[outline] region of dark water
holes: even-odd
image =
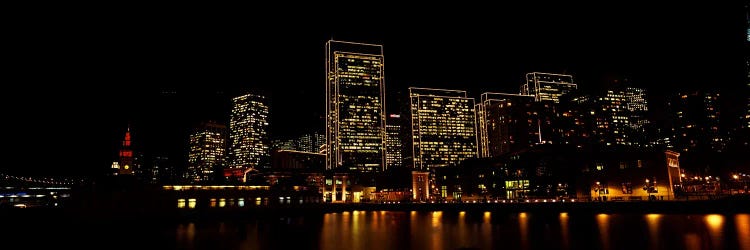
[[[2,242],[20,242],[24,244],[23,249],[45,248],[51,245],[62,248],[141,249],[379,249],[743,249],[750,249],[750,214],[712,215],[624,214],[587,214],[565,213],[543,214],[529,213],[399,212],[355,212],[348,212],[289,217],[269,217],[251,220],[218,222],[150,223],[135,222],[71,224],[67,225],[24,224],[15,226],[13,232],[0,234]],[[33,235],[34,241],[15,237]]]

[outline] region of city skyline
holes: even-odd
[[[155,43],[131,43],[130,48],[118,42],[107,42],[88,48],[76,42],[86,40],[94,27],[84,26],[66,33],[72,40],[44,48],[39,42],[25,44],[26,36],[18,36],[10,42],[19,48],[34,51],[31,58],[52,59],[55,66],[60,58],[72,57],[64,47],[76,48],[84,58],[94,58],[104,63],[95,65],[86,60],[76,59],[58,67],[33,61],[13,52],[9,57],[22,63],[16,65],[25,76],[33,66],[50,73],[38,79],[12,77],[7,80],[26,83],[19,93],[48,106],[60,129],[82,136],[81,147],[90,150],[96,158],[86,159],[74,170],[85,173],[111,163],[113,153],[128,122],[133,124],[134,147],[141,147],[155,155],[165,153],[176,159],[182,156],[183,147],[171,144],[176,141],[185,142],[188,128],[201,120],[228,121],[227,102],[247,89],[260,89],[271,94],[272,136],[294,136],[300,123],[323,127],[322,69],[320,48],[329,38],[383,44],[389,59],[386,98],[394,98],[409,86],[464,89],[474,98],[485,92],[515,92],[526,73],[535,71],[572,74],[583,91],[591,92],[606,88],[608,79],[626,77],[637,87],[647,87],[651,98],[680,89],[719,88],[730,94],[721,100],[731,100],[734,90],[742,90],[744,59],[740,53],[732,53],[742,47],[745,36],[741,6],[725,3],[706,6],[688,3],[677,7],[656,4],[649,10],[626,6],[602,6],[607,14],[576,12],[576,6],[562,6],[562,13],[554,13],[551,7],[524,13],[528,17],[514,21],[520,14],[497,18],[489,13],[458,23],[501,32],[512,39],[497,40],[492,34],[447,27],[448,21],[437,21],[413,34],[409,32],[418,22],[398,14],[388,20],[402,20],[403,28],[372,23],[365,23],[362,29],[377,27],[371,32],[323,26],[303,32],[307,27],[296,27],[288,35],[266,28],[258,32],[276,36],[283,42],[254,42],[253,50],[239,48],[249,38],[228,34],[229,29],[216,31],[219,36],[198,47],[196,42],[178,43],[178,48],[196,48],[195,54],[182,54],[183,49],[169,49],[158,53],[160,48],[188,35],[186,27],[177,27],[175,37],[160,36],[155,29],[146,29],[141,32],[127,31],[134,39],[152,37]],[[7,110],[11,120],[28,122],[11,126],[34,139],[28,141],[14,136],[11,140],[29,148],[51,136],[40,127],[41,121],[19,110]],[[266,50],[300,59],[298,74],[289,74],[283,84],[269,77],[282,71],[269,67],[284,62]],[[59,26],[50,25],[28,38],[42,38],[62,32]],[[704,8],[722,13],[698,17],[687,14]],[[585,24],[593,17],[611,29],[603,29]],[[101,89],[84,87],[83,83],[107,83]],[[214,54],[207,49],[223,42],[228,43]],[[94,70],[88,76],[76,66],[91,66]],[[53,158],[61,158],[71,151],[49,152]],[[5,167],[12,171],[29,172],[22,167]],[[72,82],[46,87],[45,82]],[[218,64],[196,63],[196,58]],[[546,32],[528,34],[526,30],[541,30]],[[426,15],[424,20],[436,20],[437,16]],[[262,52],[256,57],[246,57],[251,52]],[[650,105],[660,106],[663,102],[649,101]],[[142,67],[127,66],[141,61]],[[61,171],[41,166],[44,171]],[[88,125],[79,127],[69,120]],[[263,77],[255,72],[271,72]],[[198,34],[210,31],[198,28]],[[118,52],[111,48],[127,48]],[[254,59],[250,64],[244,57]],[[34,90],[43,85],[41,92]]]

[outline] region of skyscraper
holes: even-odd
[[[202,124],[191,133],[189,140],[188,169],[187,174],[187,179],[192,182],[209,182],[214,180],[214,176],[218,176],[215,171],[222,171],[225,166],[226,150],[226,126],[211,122]]]
[[[418,88],[413,87],[409,89],[411,113],[412,140],[411,145],[415,169],[428,170],[434,168],[455,165],[466,159],[477,157],[476,115],[473,97],[468,99],[466,91]]]
[[[521,94],[526,95],[532,95],[535,97],[535,101],[552,101],[558,104],[561,96],[567,93],[575,91],[577,89],[577,85],[573,83],[573,79],[571,75],[557,74],[536,72],[526,73],[526,83],[521,86]]]
[[[615,145],[638,146],[644,144],[646,141],[638,138],[645,132],[643,130],[648,122],[645,116],[647,109],[647,105],[645,97],[645,90],[638,88],[633,88],[629,87],[622,89],[611,89],[606,91],[605,95],[597,97],[596,104],[594,127],[595,135],[603,145],[610,146]]]
[[[400,115],[394,114],[390,114],[387,120],[386,129],[386,168],[390,169],[390,168],[403,166],[403,145],[401,141],[401,126]]]
[[[120,175],[125,175],[125,174],[129,175],[133,174],[134,161],[133,160],[133,151],[131,148],[131,138],[130,129],[129,126],[125,134],[124,139],[122,143],[122,146],[119,152],[119,165],[120,167],[118,171]]]
[[[718,92],[711,92],[691,91],[693,92],[680,93],[670,98],[667,105],[671,128],[672,142],[675,149],[681,152],[721,152],[725,147],[725,142],[721,132],[720,121],[719,101],[720,95]]]
[[[231,148],[229,153],[231,163],[230,168],[263,168],[268,167],[269,161],[268,129],[269,107],[265,96],[254,94],[246,94],[232,99],[233,105],[230,122],[230,138]]]
[[[479,153],[481,157],[489,157],[498,156],[505,153],[527,147],[539,142],[539,121],[535,117],[538,113],[533,110],[534,102],[534,96],[530,95],[526,95],[502,93],[482,93],[480,100],[482,102],[476,105],[479,137]]]
[[[306,152],[318,153],[320,151],[320,147],[325,143],[325,136],[319,133],[316,132],[312,133],[305,134],[299,137],[296,141],[296,150]]]
[[[327,140],[326,151],[326,169],[343,168],[362,173],[381,171],[385,168],[385,95],[383,60],[383,46],[379,45],[329,40],[326,44],[326,136]]]

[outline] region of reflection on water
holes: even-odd
[[[568,221],[568,213],[564,212],[560,213],[559,217],[560,221],[560,229],[562,241],[562,249],[569,249],[570,247]]]
[[[659,235],[659,224],[661,216],[660,214],[647,214],[646,216],[646,220],[648,228],[650,245],[649,249],[659,249],[660,238]]]
[[[233,249],[285,249],[290,248],[311,249],[480,249],[734,249],[750,249],[750,214],[729,215],[609,214],[589,214],[561,213],[557,214],[478,212],[425,212],[417,211],[399,212],[379,211],[375,212],[353,211],[301,217],[266,218],[240,223],[183,223],[176,226],[176,232],[172,239],[177,241],[176,248],[189,249],[228,248]]]
[[[598,229],[599,229],[599,235],[602,248],[603,249],[609,249],[610,245],[609,221],[609,215],[607,214],[598,214],[596,217]]]
[[[709,243],[712,247],[712,249],[721,249],[723,229],[724,220],[724,216],[715,214],[705,216],[705,220],[708,230],[710,237],[710,243]]]
[[[737,237],[739,241],[739,249],[743,249],[750,250],[750,215],[746,214],[739,214],[735,216],[735,222],[737,233]]]

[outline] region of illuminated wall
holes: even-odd
[[[432,168],[455,165],[468,158],[476,158],[478,154],[477,148],[476,119],[474,98],[467,98],[466,91],[416,88],[409,88],[411,115],[413,162],[416,169],[428,170]]]
[[[219,170],[225,167],[226,151],[226,126],[214,123],[204,123],[192,132],[189,139],[188,167],[187,178],[190,182],[206,182],[214,180],[214,171]]]
[[[565,94],[577,90],[577,85],[573,83],[573,79],[571,75],[555,74],[547,73],[533,72],[531,73],[527,73],[526,78],[526,84],[521,86],[521,94],[526,95],[534,95],[536,101],[554,101],[555,103],[559,103],[560,97]]]
[[[326,43],[326,51],[327,56],[326,67],[327,76],[326,93],[326,123],[327,127],[326,132],[327,142],[326,151],[327,157],[326,168],[330,169],[342,167],[357,172],[373,172],[382,171],[385,166],[385,146],[384,87],[383,54],[382,45],[355,43],[331,40]]]
[[[232,99],[233,105],[230,122],[230,139],[231,147],[230,152],[231,168],[262,168],[267,167],[269,155],[268,134],[269,107],[267,103],[266,97],[254,94],[247,94]]]

